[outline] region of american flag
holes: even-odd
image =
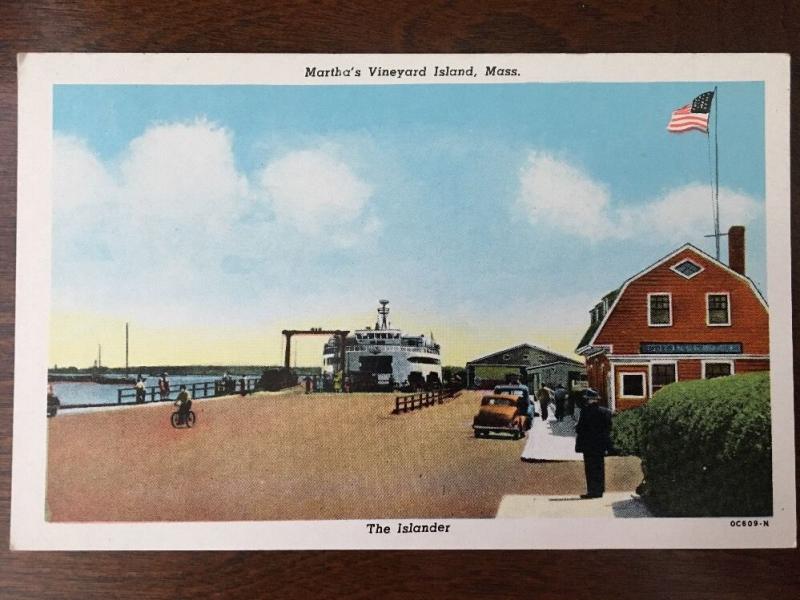
[[[714,94],[714,91],[708,91],[696,97],[692,102],[672,112],[672,115],[667,127],[668,132],[680,133],[696,129],[708,134],[708,121],[710,109]]]

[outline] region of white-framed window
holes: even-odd
[[[653,362],[650,366],[650,397],[663,387],[678,381],[677,362],[672,362]]]
[[[671,266],[670,269],[679,275],[687,279],[690,279],[704,270],[703,266],[688,258],[686,258]]]
[[[711,359],[702,361],[702,366],[701,370],[703,379],[709,379],[727,376],[735,374],[734,361],[728,360]]]
[[[706,294],[706,321],[708,326],[731,326],[730,301],[730,296],[729,292],[711,292]]]
[[[503,353],[502,360],[504,361],[508,361],[511,359],[511,355],[508,353],[504,354]]]
[[[619,374],[620,390],[620,398],[645,398],[645,373],[633,373],[623,372]]]
[[[667,292],[655,292],[647,294],[648,325],[652,327],[668,327],[672,325],[672,310],[671,293]]]

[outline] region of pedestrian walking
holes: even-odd
[[[169,399],[170,389],[170,384],[167,373],[163,372],[158,382],[160,397],[161,401],[165,401]]]
[[[536,394],[536,398],[540,404],[540,411],[542,420],[545,421],[548,419],[548,407],[550,400],[550,395],[549,391],[544,384],[540,384],[539,389]]]
[[[611,437],[612,423],[612,412],[606,408],[599,406],[599,394],[594,390],[588,389],[584,392],[585,406],[581,412],[579,420],[576,426],[576,452],[583,454],[587,491],[581,498],[599,498],[603,496],[605,483],[604,462],[605,454],[612,449]]]
[[[570,416],[575,421],[575,410],[577,402],[582,393],[577,390],[573,389],[568,392],[567,401],[566,414]]]
[[[564,386],[559,383],[556,387],[554,392],[555,410],[555,414],[557,421],[563,421],[568,394]]]
[[[136,382],[135,387],[136,403],[145,403],[145,398],[146,392],[144,382],[141,375],[139,375]]]
[[[336,371],[333,377],[333,389],[334,393],[342,393],[343,375],[343,371]]]
[[[524,424],[525,431],[531,430],[533,419],[535,415],[534,404],[531,400],[530,393],[528,386],[521,383],[519,375],[512,375],[509,380],[509,385],[518,386],[521,393],[518,397],[517,402],[517,411],[520,416],[521,414]]]

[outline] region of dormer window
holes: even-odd
[[[590,311],[591,319],[592,324],[599,323],[603,318],[605,314],[604,305],[601,303],[596,306]]]
[[[701,272],[703,268],[695,262],[688,258],[670,267],[673,271],[687,279],[690,279]]]
[[[648,325],[652,327],[665,327],[673,325],[672,324],[671,293],[648,293]]]

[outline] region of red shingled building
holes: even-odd
[[[744,227],[736,226],[729,230],[729,265],[725,265],[690,244],[686,244],[624,282],[620,288],[608,294],[590,311],[591,323],[575,352],[585,356],[589,386],[598,391],[606,405],[617,411],[642,405],[660,388],[675,381],[725,376],[737,373],[769,370],[769,348],[768,309],[764,299],[751,280],[744,275]]]

